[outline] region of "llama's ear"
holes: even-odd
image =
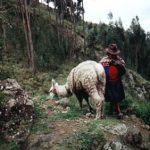
[[[53,78],[51,82],[53,87],[54,85],[55,87],[56,82]]]

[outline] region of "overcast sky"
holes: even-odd
[[[127,29],[131,24],[132,19],[137,15],[138,16],[140,20],[140,24],[145,31],[150,31],[150,0],[84,0],[85,15],[85,19],[86,21],[90,21],[96,23],[103,22],[107,23],[109,22],[108,15],[109,12],[112,12],[113,16],[113,21],[115,21],[119,19],[119,17],[120,17],[123,23],[124,28]]]
[[[113,21],[118,21],[120,16],[123,23],[124,28],[127,29],[131,24],[132,19],[136,17],[134,16],[138,16],[140,21],[140,24],[145,31],[150,31],[150,0],[83,0],[84,4],[85,14],[85,19],[86,21],[90,21],[94,23],[104,22],[107,23],[109,22],[108,15],[109,12],[112,12],[113,16]],[[45,0],[39,0],[40,2]],[[77,0],[73,0],[75,1]]]

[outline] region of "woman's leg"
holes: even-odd
[[[123,114],[121,112],[120,108],[119,103],[116,102],[115,105],[115,111],[117,112],[118,116],[117,115],[118,119],[123,119]]]

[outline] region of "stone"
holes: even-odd
[[[130,144],[135,146],[136,145],[141,145],[143,141],[143,138],[141,133],[139,129],[138,128],[133,126],[134,127],[129,127],[126,134],[124,135],[124,139],[125,143]]]
[[[149,125],[145,125],[145,129],[150,130],[150,126]]]
[[[119,142],[112,142],[111,146],[113,150],[122,150],[122,144]]]
[[[118,124],[111,129],[110,132],[117,135],[123,135],[127,132],[127,128],[125,124],[121,123],[119,124]]]
[[[15,99],[10,99],[7,103],[7,105],[6,103],[7,107],[11,109],[14,105],[15,107],[16,101]]]
[[[58,105],[64,106],[62,107],[66,108],[68,105],[69,107],[69,99],[67,98],[63,98],[57,101],[54,102]]]
[[[33,102],[31,98],[26,91],[24,91],[15,79],[8,79],[4,80],[0,80],[0,85],[1,93],[4,94],[3,100],[3,104],[0,105],[0,122],[2,122],[0,126],[0,134],[2,134],[4,139],[7,141],[11,142],[12,141],[19,142],[23,142],[28,136],[30,132],[30,129],[32,125],[34,116],[34,106]]]
[[[136,115],[134,115],[134,114],[129,117],[133,120],[135,120],[137,118]]]

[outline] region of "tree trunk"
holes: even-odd
[[[82,0],[82,4],[83,14],[83,27],[84,39],[84,55],[86,53],[86,49],[85,36],[85,29],[84,16],[84,7],[83,0]]]
[[[35,68],[34,55],[33,44],[32,39],[31,26],[30,25],[29,12],[28,12],[26,0],[24,2],[25,11],[25,15],[27,28],[27,31],[28,35],[27,33],[28,37],[29,46],[30,58],[30,65],[33,72],[35,72]]]
[[[59,27],[58,16],[58,12],[56,8],[56,0],[54,0],[55,9],[56,19],[56,26],[57,34],[58,44],[60,48],[60,36]]]
[[[139,52],[138,48],[139,50],[138,43],[135,48],[135,70],[138,71],[138,50]]]
[[[8,56],[7,43],[7,39],[6,30],[6,26],[4,22],[2,20],[2,25],[3,39],[3,47],[5,55]]]
[[[19,0],[21,13],[22,14],[23,24],[25,35],[25,36],[27,47],[28,62],[29,66],[34,74],[35,72],[35,68],[34,53],[33,44],[32,40],[32,36],[30,24],[29,14],[27,6],[27,4],[26,0],[22,0],[24,1],[22,3],[21,0]]]

